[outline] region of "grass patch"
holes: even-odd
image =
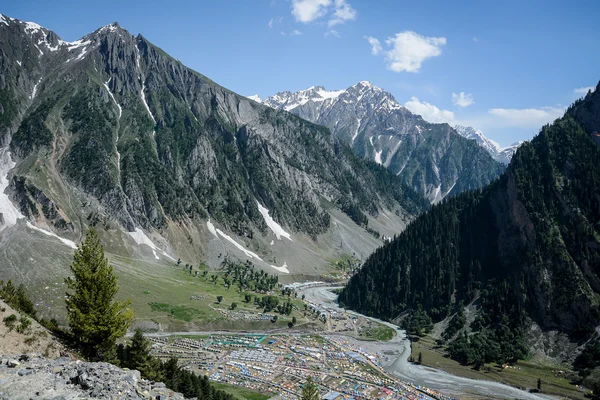
[[[150,304],[152,311],[160,311],[169,313],[170,316],[176,319],[181,320],[188,322],[192,321],[195,317],[202,316],[203,313],[196,309],[191,308],[184,306],[173,306],[166,303],[161,303],[153,302],[148,304]]]
[[[377,326],[372,327],[370,333],[370,338],[381,341],[388,341],[392,339],[396,334],[395,330],[387,326],[381,324],[377,324]]]
[[[273,396],[271,395],[267,395],[245,388],[227,384],[219,382],[211,382],[216,388],[224,391],[227,393],[231,394],[234,398],[242,400],[266,400]]]
[[[297,325],[311,323],[312,318],[303,316],[304,302],[292,296],[291,301],[295,308],[290,316],[272,313],[279,316],[276,324],[267,321],[248,320],[241,318],[232,321],[217,309],[228,310],[233,302],[238,303],[235,312],[262,313],[263,309],[256,306],[253,301],[246,303],[244,297],[245,291],[240,293],[237,286],[225,287],[221,271],[210,270],[206,277],[190,274],[174,262],[163,260],[154,262],[119,256],[110,255],[110,261],[119,277],[120,290],[117,296],[121,299],[131,299],[136,321],[153,321],[161,326],[163,330],[172,331],[207,330],[261,330],[279,328],[286,328],[292,317],[296,317]],[[274,291],[274,295],[278,297],[280,305],[286,301],[288,296],[282,296],[280,291]],[[219,276],[216,284],[209,279],[213,273]],[[267,295],[250,292],[253,297],[261,297]],[[217,296],[223,296],[222,304],[217,304]]]
[[[412,357],[418,360],[418,354],[422,352],[422,364],[431,367],[443,370],[455,375],[475,379],[482,379],[495,381],[528,390],[536,388],[538,377],[542,382],[542,394],[550,395],[573,399],[586,399],[585,394],[569,382],[566,378],[558,376],[554,371],[561,370],[559,366],[554,367],[539,366],[523,360],[505,369],[493,363],[485,364],[479,371],[469,366],[465,366],[449,358],[445,353],[444,349],[436,344],[434,339],[429,336],[424,336],[418,341],[412,343]]]

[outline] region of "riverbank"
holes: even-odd
[[[571,385],[567,379],[557,372],[558,368],[545,367],[523,361],[514,364],[506,368],[492,363],[484,365],[479,371],[469,366],[465,366],[447,357],[443,349],[438,346],[433,338],[426,336],[417,341],[412,343],[412,356],[416,361],[420,352],[422,356],[422,365],[445,371],[453,375],[480,380],[488,380],[526,389],[537,388],[538,379],[542,380],[542,394],[573,399],[586,399],[585,394],[578,387]]]
[[[384,366],[387,372],[405,381],[439,390],[445,394],[454,396],[464,399],[515,399],[530,400],[550,399],[554,398],[544,394],[530,393],[505,384],[488,380],[473,379],[450,374],[445,371],[436,369],[426,366],[409,363],[408,358],[411,353],[411,343],[406,337],[403,331],[399,331],[389,342],[373,342],[356,341],[356,345],[360,346],[371,352],[380,352],[388,357],[388,361]],[[336,287],[319,286],[321,287],[298,288],[299,295],[305,295],[307,299],[313,302],[341,312],[345,311],[339,308],[336,302],[337,296],[329,290]],[[370,317],[364,317],[396,329],[398,328],[393,324]]]

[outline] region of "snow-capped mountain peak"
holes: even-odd
[[[491,153],[495,152],[499,152],[501,149],[498,143],[484,136],[483,132],[474,128],[470,126],[455,125],[454,128],[460,135],[468,139],[472,139],[476,141],[480,146],[484,148]]]
[[[282,109],[287,111],[291,111],[296,108],[304,105],[310,102],[317,103],[332,102],[345,92],[344,90],[328,91],[322,86],[312,86],[310,88],[293,93],[288,91],[280,92],[264,100],[264,104],[277,109]]]
[[[400,175],[417,190],[433,202],[437,202],[450,193],[457,193],[468,187],[487,182],[498,174],[502,168],[489,157],[477,174],[481,175],[473,183],[469,174],[462,174],[461,165],[445,165],[453,162],[448,160],[460,159],[461,155],[453,154],[449,157],[444,157],[446,153],[460,152],[461,145],[454,149],[448,146],[448,137],[456,134],[448,125],[430,124],[401,105],[392,94],[365,80],[357,83],[344,90],[328,90],[321,86],[313,86],[297,92],[283,91],[265,99],[262,103],[275,109],[288,111],[312,122],[328,127],[337,138],[351,146],[356,153],[389,169],[396,175]],[[442,168],[453,169],[454,173],[446,174],[439,173]],[[485,137],[479,132],[472,133],[481,140]],[[489,141],[489,149],[495,149],[496,144]],[[422,174],[426,179],[415,179],[416,174]],[[486,152],[483,148],[477,152]]]
[[[370,105],[383,111],[399,110],[403,108],[391,94],[367,81],[361,81],[347,89],[339,90],[327,90],[322,86],[314,86],[293,93],[289,91],[280,92],[264,100],[263,103],[273,108],[291,111],[310,103],[315,109],[313,113],[329,109],[338,101],[342,101],[346,104],[356,104]]]
[[[484,136],[483,132],[470,126],[455,125],[454,128],[460,135],[468,139],[474,140],[491,155],[496,160],[504,164],[508,164],[516,150],[524,141],[514,143],[511,145],[503,148],[496,142]]]
[[[247,98],[254,101],[258,103],[263,103],[263,101],[258,94],[254,94],[256,95],[247,96]]]

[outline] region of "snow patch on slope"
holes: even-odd
[[[355,140],[359,133],[360,126],[361,122],[361,118],[356,118],[357,122],[357,126],[354,134],[351,141],[353,144]]]
[[[217,238],[220,236],[235,246],[239,250],[245,254],[248,258],[252,259],[256,259],[263,262],[262,258],[255,253],[247,249],[230,236],[225,233],[219,229],[216,229],[213,223],[209,219],[207,222],[207,227],[210,233]],[[286,262],[285,261],[282,267],[273,266],[275,265],[265,264],[280,272],[288,274],[290,273]]]
[[[382,160],[381,158],[383,150],[380,150],[375,152],[375,156],[374,161],[378,164],[382,165]]]
[[[79,40],[72,42],[62,42],[62,44],[66,45],[68,50],[71,51],[76,49],[80,47],[85,47],[90,44],[91,44],[91,41],[87,40],[79,39]]]
[[[15,165],[11,158],[10,152],[8,147],[0,149],[0,212],[3,218],[3,223],[0,227],[0,231],[6,227],[15,225],[17,220],[24,217],[11,201],[9,197],[5,192],[5,191],[9,184],[8,176],[9,172]]]
[[[75,60],[80,60],[84,58],[87,53],[87,47],[84,47],[81,53],[77,56]]]
[[[210,218],[207,222],[207,226],[210,233],[214,235],[214,236],[218,238],[218,235],[214,226],[210,220]]]
[[[120,183],[121,170],[120,169],[120,158],[121,156],[118,150],[119,132],[120,127],[121,126],[117,125],[116,134],[115,144],[115,148],[117,159],[117,170]],[[108,85],[112,78],[110,76],[109,80],[104,83],[103,84],[109,95],[118,109],[118,122],[120,121],[122,113],[122,109],[116,100],[113,94],[109,88]]]
[[[290,234],[283,229],[269,214],[269,210],[263,206],[257,201],[258,208],[265,221],[267,225],[275,235],[279,241],[282,236],[286,238],[291,241],[292,241]]]
[[[9,172],[15,165],[11,158],[9,149],[7,147],[0,150],[0,213],[2,214],[3,222],[0,226],[0,231],[8,227],[16,225],[18,219],[22,219],[24,217],[11,201],[5,191],[9,184],[8,177]],[[54,237],[58,239],[64,244],[74,249],[76,248],[76,244],[72,241],[61,237],[52,232],[35,226],[28,222],[27,221],[26,226],[31,229],[42,233],[48,236]]]
[[[39,84],[42,80],[42,78],[40,78],[40,80],[35,84],[30,97],[30,100],[33,100],[36,96],[37,92],[37,88]]]
[[[31,22],[24,22],[25,26],[25,32],[32,34],[36,33],[41,32],[43,33],[42,29],[43,29],[39,24]]]
[[[255,253],[247,249],[242,245],[240,244],[234,239],[219,229],[216,229],[216,232],[226,240],[228,241],[241,251],[248,257],[252,259],[253,258],[255,258],[261,261],[263,260]]]
[[[141,83],[142,83],[141,94],[141,98],[144,105],[149,115],[154,123],[156,124],[156,121],[150,109],[146,100],[145,93],[145,82],[142,78]]]
[[[128,233],[138,245],[145,244],[151,248],[154,256],[158,261],[159,258],[156,252],[159,251],[165,256],[172,260],[176,260],[165,252],[159,249],[146,235],[140,228],[136,228],[134,232],[128,232]]]
[[[117,107],[119,112],[118,116],[120,120],[122,113],[122,109],[118,102],[116,100],[113,93],[111,91],[108,86],[112,78],[111,76],[107,82],[103,83],[103,84],[114,103]]]
[[[280,272],[288,274],[291,272],[289,270],[286,262],[285,261],[281,268],[273,265],[269,265],[273,268]]]
[[[77,248],[76,244],[72,241],[61,237],[50,231],[37,227],[33,225],[28,221],[26,224],[29,229],[35,230],[48,236],[54,237],[58,239],[64,244],[72,248],[72,249],[76,249]]]
[[[393,158],[397,152],[402,143],[402,139],[398,139],[398,142],[391,151],[392,152],[389,152],[386,158],[386,160],[384,164],[384,167],[388,168]]]

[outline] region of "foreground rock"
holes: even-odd
[[[167,389],[164,384],[141,379],[139,371],[122,369],[108,363],[97,363],[76,361],[65,357],[54,360],[47,359],[38,354],[18,355],[0,355],[0,400],[39,399],[65,400],[95,398],[108,399],[162,399],[183,400],[185,396]]]

